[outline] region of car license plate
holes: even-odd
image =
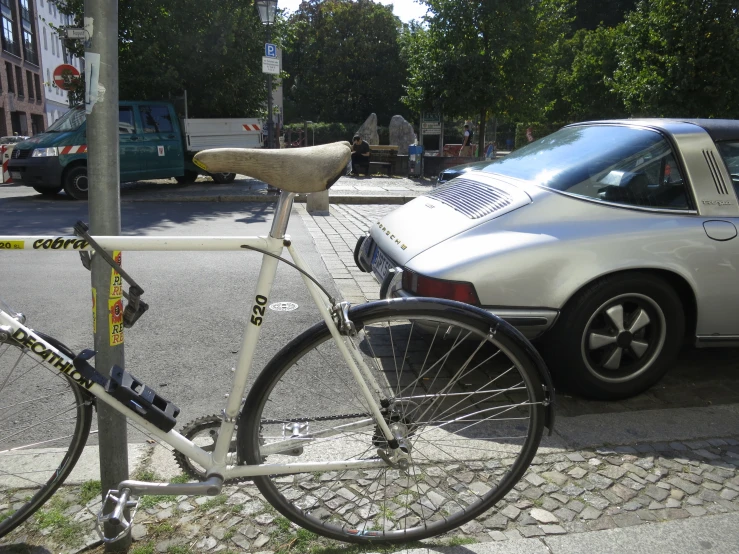
[[[372,270],[379,282],[382,283],[387,275],[390,268],[394,267],[394,263],[386,257],[379,247],[376,246],[372,259]]]
[[[20,172],[12,171],[10,173],[11,178],[14,179],[21,179],[22,177],[21,173]]]

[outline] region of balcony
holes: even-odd
[[[9,41],[3,37],[2,46],[3,50],[7,52],[20,58],[21,53],[20,44],[14,41]]]
[[[36,52],[33,47],[25,46],[24,49],[24,57],[25,61],[37,66],[39,65],[38,56]]]

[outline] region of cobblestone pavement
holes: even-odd
[[[462,544],[466,542],[506,541],[513,539],[602,530],[739,511],[739,440],[726,437],[699,441],[639,444],[628,446],[599,448],[589,451],[565,451],[537,456],[526,475],[497,507],[446,536],[424,541],[427,545]],[[222,494],[216,497],[148,497],[139,509],[133,533],[139,552],[216,552],[237,551],[260,552],[302,552],[339,546],[336,542],[320,538],[291,524],[267,504],[252,483],[224,487]],[[92,526],[101,501],[97,496],[85,503],[79,500],[85,492],[73,487],[64,487],[36,517],[0,541],[0,551],[21,552],[32,550],[11,550],[11,545],[42,545],[46,549],[35,552],[75,552],[98,541]],[[0,504],[10,504],[22,498],[22,491],[0,496]],[[336,497],[349,505],[357,492],[347,483],[342,493],[347,499]]]

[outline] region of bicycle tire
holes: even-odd
[[[66,479],[80,457],[88,437],[92,420],[92,398],[64,374],[51,370],[15,341],[0,343],[0,537],[4,536],[21,524],[44,504]],[[75,355],[60,342],[42,333],[36,333],[71,359]],[[23,398],[21,409],[17,401],[19,395]],[[31,401],[25,398],[36,392]],[[23,457],[33,458],[33,466],[29,460]],[[23,425],[23,429],[17,430],[19,424]]]
[[[397,543],[443,534],[477,517],[499,502],[523,476],[537,450],[547,418],[547,392],[542,382],[543,362],[523,336],[502,320],[486,312],[456,302],[433,299],[401,299],[367,304],[351,309],[350,318],[357,329],[358,346],[388,400],[386,420],[398,426],[411,449],[411,466],[405,473],[387,466],[378,470],[254,477],[254,483],[269,503],[292,522],[321,535],[353,543]],[[241,463],[296,463],[332,459],[379,459],[374,450],[387,444],[374,425],[316,441],[294,456],[279,454],[261,455],[275,433],[277,439],[307,423],[306,434],[314,436],[328,427],[365,421],[369,414],[351,376],[323,321],[304,332],[281,350],[264,368],[248,395],[239,425],[237,449]],[[446,368],[447,362],[456,363],[458,358],[464,361],[460,367]],[[437,360],[429,360],[441,351],[445,354]],[[364,407],[353,414],[350,406]],[[447,382],[439,375],[453,375]],[[432,462],[430,453],[440,459]],[[453,458],[456,452],[465,460]]]

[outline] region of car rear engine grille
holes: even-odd
[[[15,159],[23,159],[28,158],[31,152],[31,149],[22,149],[14,148],[12,152],[12,158]]]
[[[476,219],[492,213],[511,205],[514,199],[508,192],[488,184],[462,178],[456,178],[424,196],[436,199],[472,219]]]

